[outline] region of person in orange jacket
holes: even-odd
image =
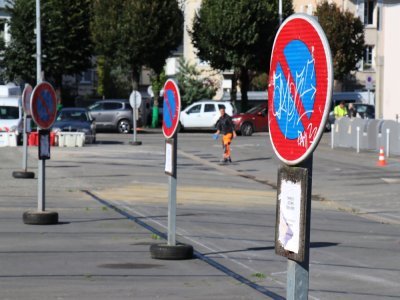
[[[225,108],[224,107],[220,108],[220,110],[221,115],[217,122],[217,130],[215,134],[215,137],[222,133],[222,143],[224,152],[223,153],[223,158],[222,162],[226,163],[227,162],[232,162],[231,155],[231,151],[230,146],[233,138],[236,138],[236,133],[234,129],[234,125],[232,121],[232,119],[227,113],[226,115]]]

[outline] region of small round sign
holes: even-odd
[[[130,95],[129,101],[132,108],[134,107],[139,108],[142,102],[142,98],[140,92],[133,90],[131,94]]]
[[[31,97],[31,111],[32,117],[35,123],[42,129],[49,129],[53,124],[56,118],[57,112],[57,99],[55,91],[51,84],[46,82],[42,82],[34,88]]]
[[[323,133],[328,116],[331,101],[333,76],[331,51],[325,34],[316,19],[304,14],[294,14],[284,21],[279,29],[275,39],[272,53],[270,69],[268,95],[268,108],[270,139],[275,152],[279,159],[286,164],[295,165],[305,160],[315,149]]]
[[[181,107],[181,100],[180,96],[179,89],[174,80],[168,79],[164,86],[164,92],[163,115],[163,125],[162,127],[165,138],[169,138],[173,137],[178,127],[179,123]]]
[[[26,84],[22,94],[22,106],[24,111],[27,116],[30,116],[31,114],[30,102],[31,96],[33,89],[31,85],[30,84]]]

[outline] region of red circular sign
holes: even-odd
[[[164,92],[163,115],[163,125],[162,127],[165,138],[169,138],[173,137],[176,131],[179,124],[180,115],[181,107],[181,100],[179,90],[177,85],[172,79],[168,79],[164,86]]]
[[[331,99],[333,75],[331,54],[329,45],[323,30],[314,18],[301,14],[295,14],[288,18],[281,26],[275,38],[271,59],[268,94],[268,109],[270,138],[275,152],[281,161],[289,165],[295,165],[306,159],[315,149],[323,133],[328,116]]]
[[[53,88],[50,84],[46,82],[42,82],[35,87],[32,93],[31,100],[31,109],[32,117],[36,124],[42,129],[46,129],[50,128],[53,124],[56,118],[57,112],[57,99],[56,94]]]

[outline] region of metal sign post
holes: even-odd
[[[133,109],[133,141],[129,144],[134,145],[142,145],[142,143],[141,141],[137,141],[137,116],[136,112],[138,107],[140,107],[142,101],[141,96],[141,94],[137,91],[133,90],[130,96],[130,103]]]
[[[26,84],[22,95],[23,120],[23,146],[22,167],[22,171],[14,171],[12,174],[14,178],[34,179],[35,175],[33,172],[28,172],[27,167],[28,169],[28,152],[27,133],[31,130],[28,130],[30,119],[27,115],[30,115],[30,99],[32,91],[32,87],[28,84]]]
[[[271,60],[268,94],[269,98],[268,106],[270,139],[274,150],[279,159],[285,164],[278,172],[278,185],[275,239],[275,253],[288,258],[287,275],[287,299],[291,300],[308,299],[309,275],[309,258],[311,207],[313,154],[322,136],[328,116],[331,101],[333,80],[332,58],[328,42],[322,29],[315,19],[303,14],[294,14],[284,21],[280,27],[275,38]]]
[[[168,223],[167,244],[155,244],[150,247],[151,257],[157,259],[179,260],[192,258],[193,254],[193,247],[190,245],[176,243],[176,210],[177,188],[177,143],[178,137],[177,130],[179,125],[179,121],[181,105],[180,93],[177,84],[172,80],[167,80],[164,86],[164,103],[163,110],[164,114],[163,123],[163,133],[166,139],[165,150],[165,173],[169,175],[168,200]]]
[[[168,246],[176,246],[176,217],[177,183],[177,134],[175,134],[173,138],[166,140],[166,146],[165,151],[166,155],[165,172],[169,176],[168,199]]]
[[[24,213],[23,218],[25,224],[38,225],[49,225],[58,223],[58,213],[45,211],[45,188],[46,184],[45,177],[45,160],[50,158],[50,133],[48,130],[53,124],[56,118],[57,110],[57,97],[54,89],[48,82],[41,82],[34,89],[31,96],[31,111],[33,119],[40,129],[38,131],[38,146],[39,151],[38,170],[38,203],[36,212],[28,212]]]

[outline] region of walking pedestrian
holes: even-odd
[[[217,137],[220,133],[222,135],[223,157],[222,162],[226,163],[228,162],[232,162],[231,155],[231,151],[230,146],[233,138],[236,138],[236,133],[234,129],[234,125],[232,121],[232,119],[225,111],[225,107],[221,107],[220,110],[220,115],[221,115],[218,121],[217,122],[217,130],[215,134]]]

